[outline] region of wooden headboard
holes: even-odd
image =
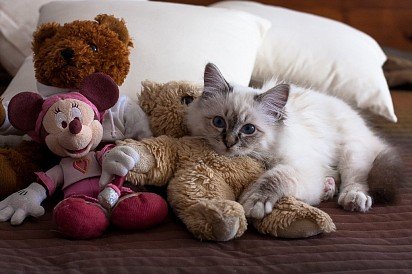
[[[284,7],[315,14],[341,21],[365,32],[372,36],[383,46],[392,47],[404,50],[412,51],[412,0],[261,0],[256,2]],[[209,0],[165,0],[169,2],[202,5],[206,6],[219,1]]]

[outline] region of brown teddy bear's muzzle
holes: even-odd
[[[60,54],[66,62],[71,62],[74,57],[75,53],[73,49],[68,47],[69,48],[66,48],[62,50],[61,50]]]

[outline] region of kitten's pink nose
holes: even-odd
[[[79,119],[77,118],[73,119],[69,124],[69,129],[70,133],[75,135],[79,133],[82,129],[82,125]]]
[[[227,148],[230,148],[237,144],[239,140],[238,136],[234,135],[229,135],[224,139],[224,143]]]

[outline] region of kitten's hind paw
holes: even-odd
[[[352,211],[357,211],[364,212],[368,211],[371,207],[372,204],[372,200],[370,196],[361,191],[357,190],[350,190],[344,192],[339,195],[338,204],[342,206],[345,210]]]
[[[333,177],[327,177],[325,178],[324,187],[324,191],[322,199],[322,201],[326,201],[333,198],[335,194],[336,189],[336,185],[335,181]]]

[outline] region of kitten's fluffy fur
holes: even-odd
[[[310,90],[291,85],[269,83],[260,90],[228,84],[214,64],[207,64],[205,71],[205,85],[203,95],[192,103],[188,112],[187,121],[191,134],[205,137],[218,153],[228,155],[249,155],[264,160],[268,167],[267,172],[262,175],[259,180],[246,189],[240,200],[248,217],[261,218],[272,210],[275,203],[281,196],[293,196],[312,205],[318,204],[323,196],[325,178],[329,176],[341,181],[338,203],[348,210],[366,211],[372,206],[372,200],[368,193],[368,175],[375,195],[388,200],[393,200],[395,181],[401,180],[400,160],[388,145],[368,128],[362,118],[349,106],[339,99]],[[251,134],[243,134],[242,127],[247,124],[254,125],[255,131]],[[216,116],[224,118],[225,127],[215,127],[213,120]]]

